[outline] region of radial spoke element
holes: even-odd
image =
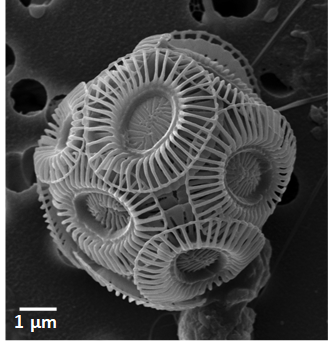
[[[217,113],[217,100],[211,79],[207,71],[200,66],[192,59],[182,54],[165,49],[149,49],[136,52],[118,60],[101,73],[89,87],[89,94],[86,100],[86,115],[83,121],[85,128],[86,152],[89,159],[89,163],[96,174],[109,185],[131,192],[153,192],[168,186],[183,176],[204,148],[215,125]]]
[[[134,273],[134,280],[140,292],[152,302],[163,302],[167,301],[176,302],[187,300],[201,295],[208,289],[212,289],[214,284],[218,286],[236,277],[260,252],[264,244],[264,236],[258,228],[249,223],[230,219],[216,218],[208,221],[194,222],[165,231],[153,237],[147,242],[139,253],[136,259]]]
[[[199,220],[207,219],[208,217],[227,216],[247,221],[261,227],[274,210],[289,182],[296,156],[296,139],[284,116],[270,107],[264,105],[248,104],[241,104],[228,107],[219,112],[219,118],[217,126],[213,132],[213,136],[200,158],[189,171],[186,178],[187,191],[193,211]]]
[[[46,135],[41,137],[38,143],[40,146],[35,149],[34,162],[37,177],[44,183],[57,182],[63,179],[71,173],[80,157],[82,151],[84,147],[82,119],[83,115],[84,99],[86,92],[86,83],[80,83],[77,87],[72,90],[63,100],[53,114],[53,118],[56,124],[49,123],[50,129],[45,129]]]
[[[191,57],[211,73],[228,83],[238,90],[243,92],[249,101],[253,100],[259,103],[263,103],[259,96],[260,90],[252,68],[247,59],[243,54],[229,43],[225,41],[218,36],[202,31],[187,30],[183,31],[174,31],[170,33],[156,35],[145,38],[135,47],[134,52],[143,49],[150,49],[156,47],[166,48],[183,53]]]

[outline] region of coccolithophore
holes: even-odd
[[[145,306],[169,310],[182,310],[204,305],[209,291],[233,279],[260,253],[265,241],[261,228],[279,201],[289,181],[296,156],[296,142],[292,130],[284,117],[261,100],[256,80],[246,59],[240,52],[218,37],[201,31],[183,31],[149,37],[141,41],[133,52],[112,63],[93,80],[78,85],[61,103],[53,116],[56,123],[40,140],[34,158],[39,196],[52,237],[61,252],[75,267],[83,269],[108,290]]]

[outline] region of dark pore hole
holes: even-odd
[[[241,17],[239,18],[245,17],[252,13],[256,8],[258,3],[258,0],[212,0],[214,8],[221,16],[226,17],[234,16],[235,17]]]
[[[15,56],[13,51],[11,47],[7,44],[6,45],[6,75],[7,75],[11,72],[14,67],[15,61]]]
[[[293,92],[293,88],[290,86],[285,85],[275,74],[271,72],[267,72],[267,73],[261,75],[260,80],[264,89],[268,92],[274,95],[281,96],[285,96]]]
[[[202,21],[202,17],[205,10],[201,0],[190,0],[189,7],[192,16],[196,21],[200,22]]]
[[[30,6],[31,4],[36,5],[47,5],[52,1],[50,0],[20,0],[21,3],[26,7]]]
[[[47,95],[45,87],[39,82],[35,80],[29,79],[23,79],[16,83],[13,87],[11,93],[11,97],[14,101],[14,109],[19,113],[26,115],[33,115],[37,112],[41,110],[45,107],[47,100]]]
[[[175,316],[173,313],[166,313],[161,315],[154,321],[154,322],[151,327],[149,338],[149,340],[179,340],[178,337],[178,327]]]
[[[287,204],[291,202],[295,199],[298,194],[299,190],[299,183],[297,178],[295,174],[293,173],[292,173],[290,181],[284,194],[283,193],[282,199],[278,205],[283,205]]]
[[[68,266],[74,268],[76,268],[71,262],[62,252],[62,251],[57,248],[56,247],[56,251],[58,256],[63,263]]]
[[[21,3],[26,7],[27,7],[31,4],[31,0],[20,0]]]

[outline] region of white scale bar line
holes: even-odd
[[[57,307],[20,307],[19,310],[22,311],[57,311]]]

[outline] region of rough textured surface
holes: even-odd
[[[7,154],[14,155],[35,146],[46,125],[46,116],[50,102],[57,95],[67,94],[79,81],[88,80],[118,57],[127,53],[143,38],[152,34],[187,29],[202,29],[219,35],[233,44],[252,62],[299,1],[278,1],[278,15],[272,23],[263,20],[265,14],[272,5],[272,1],[260,1],[261,9],[255,17],[237,18],[229,17],[213,26],[199,24],[190,16],[188,1],[138,1],[138,5],[127,1],[101,1],[53,0],[41,18],[33,18],[19,0],[7,0],[7,42],[14,52],[16,58],[14,67],[7,77]],[[327,267],[326,244],[327,237],[326,166],[327,149],[325,140],[317,141],[310,132],[314,124],[307,119],[310,110],[310,104],[284,112],[297,138],[298,152],[294,173],[299,183],[299,191],[294,201],[277,208],[275,214],[270,217],[263,230],[273,247],[271,266],[273,270],[268,286],[253,307],[257,315],[254,327],[255,339],[327,339]],[[83,272],[64,266],[58,257],[40,210],[35,185],[21,193],[10,190],[11,170],[7,176],[7,284],[11,292],[6,297],[14,296],[14,306],[8,314],[9,328],[13,337],[17,335],[14,325],[19,306],[56,306],[59,312],[45,315],[57,318],[57,330],[39,330],[33,333],[27,332],[19,336],[38,339],[147,339],[153,322],[162,312],[132,305],[120,299],[97,284]],[[269,70],[294,92],[281,95],[270,94],[261,83],[262,99],[273,107],[279,107],[299,99],[326,93],[326,6],[323,0],[309,0],[302,5],[254,67],[257,78]],[[47,88],[47,104],[44,110],[34,115],[20,115],[14,111],[10,97],[11,88],[18,81],[27,78],[38,80]],[[28,326],[29,318],[45,318],[43,313],[24,313],[23,324]],[[325,101],[319,101],[313,105],[326,109]],[[311,37],[314,45],[308,45],[305,37]]]
[[[253,325],[256,314],[253,309],[246,307],[247,303],[256,298],[259,293],[260,289],[264,287],[269,278],[269,263],[271,255],[271,246],[268,240],[258,257],[235,279],[226,284],[212,293],[212,301],[206,306],[183,311],[180,315],[178,331],[180,340],[248,340],[252,339]]]

